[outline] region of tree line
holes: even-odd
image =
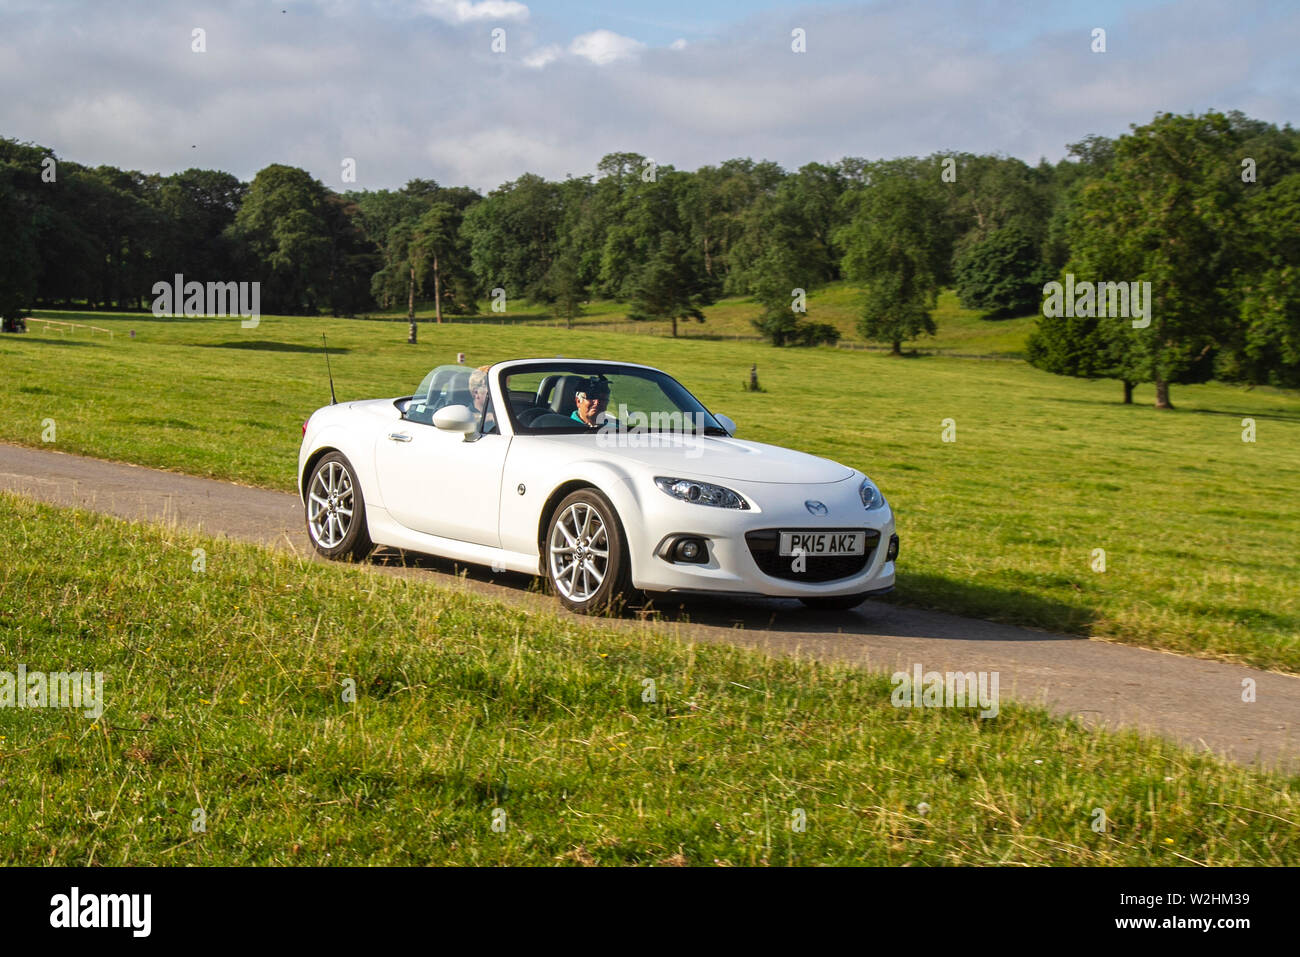
[[[154,284],[181,272],[187,279],[260,281],[263,311],[280,314],[345,316],[405,308],[414,342],[416,303],[432,304],[434,316],[474,314],[485,298],[544,302],[571,323],[593,297],[623,301],[632,320],[703,322],[705,307],[724,295],[753,298],[756,328],[777,347],[835,342],[840,331],[804,309],[813,290],[841,279],[862,288],[860,333],[893,349],[935,329],[933,313],[940,289],[954,287],[962,304],[995,318],[1039,311],[1047,283],[1067,275],[1100,282],[1151,282],[1150,323],[1142,328],[1086,304],[1040,320],[1028,346],[1029,361],[1054,373],[1121,380],[1129,399],[1134,383],[1155,383],[1158,405],[1169,406],[1169,384],[1213,379],[1300,386],[1300,134],[1233,112],[1199,116],[1162,115],[1116,139],[1092,136],[1069,146],[1065,160],[1033,166],[1007,156],[948,153],[874,161],[851,157],[788,171],[773,162],[735,159],[685,172],[633,152],[605,155],[594,175],[553,181],[528,173],[488,193],[417,178],[400,189],[335,191],[299,168],[270,164],[246,184],[226,172],[194,169],[166,176],[61,161],[47,148],[0,138],[0,315],[8,321],[36,305],[138,310],[150,304]]]

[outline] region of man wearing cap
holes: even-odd
[[[580,384],[575,394],[576,409],[571,415],[572,419],[585,425],[590,429],[598,429],[607,422],[613,422],[605,412],[610,398],[610,384],[603,375],[589,377],[584,384]]]

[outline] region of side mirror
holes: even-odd
[[[467,435],[475,430],[477,424],[475,415],[466,405],[451,405],[438,410],[433,417],[433,425],[438,429]]]
[[[736,432],[736,423],[727,416],[719,414],[714,414],[715,420],[726,430],[729,435],[734,436]]]

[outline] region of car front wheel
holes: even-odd
[[[565,607],[580,614],[597,614],[619,610],[631,593],[631,573],[625,537],[616,513],[606,497],[594,489],[577,490],[561,501],[551,517],[545,539],[546,570],[550,586]]]
[[[317,552],[330,558],[359,561],[368,555],[372,547],[367,527],[363,494],[350,461],[341,452],[330,452],[316,463],[307,482],[306,521],[309,536]]]

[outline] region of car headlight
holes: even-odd
[[[883,507],[886,503],[882,494],[869,479],[864,478],[859,489],[860,497],[865,508],[870,511]]]
[[[666,494],[685,502],[723,508],[748,509],[749,505],[739,494],[727,488],[707,483],[685,479],[666,477],[655,477],[655,483]]]

